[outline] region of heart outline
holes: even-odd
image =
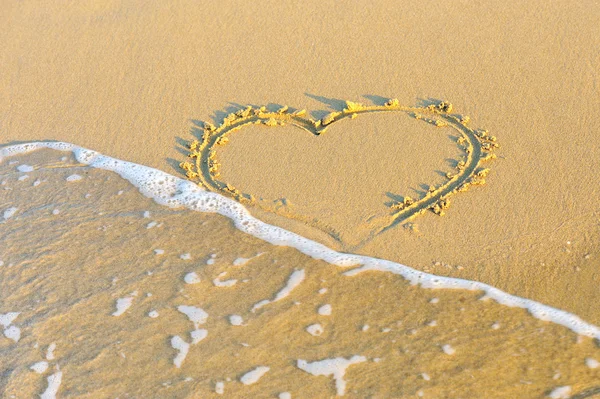
[[[402,106],[397,99],[390,99],[382,105],[366,105],[346,100],[344,110],[332,112],[317,121],[305,117],[306,109],[290,111],[287,105],[275,111],[267,110],[266,106],[256,107],[250,106],[228,114],[218,127],[208,122],[203,122],[202,141],[194,140],[188,144],[189,156],[196,162],[183,162],[179,165],[186,173],[187,178],[209,190],[222,193],[242,203],[257,205],[264,210],[308,222],[333,237],[337,241],[341,241],[333,229],[313,219],[294,214],[286,214],[275,208],[268,208],[257,200],[250,194],[245,194],[228,183],[217,181],[220,165],[217,160],[217,147],[226,144],[229,140],[228,135],[247,126],[257,124],[273,127],[290,124],[317,136],[323,134],[329,126],[343,119],[353,119],[362,114],[384,112],[403,112],[417,119],[438,127],[451,127],[460,133],[457,143],[466,153],[464,161],[459,161],[456,167],[457,174],[446,173],[448,181],[438,187],[431,186],[425,196],[417,200],[405,196],[403,201],[389,205],[393,211],[390,222],[372,232],[353,249],[360,247],[378,235],[401,223],[408,222],[428,209],[442,217],[450,204],[449,197],[458,192],[467,191],[472,185],[484,185],[489,169],[480,167],[483,162],[496,158],[495,149],[499,148],[496,137],[490,136],[487,130],[473,129],[468,126],[469,117],[452,113],[453,105],[446,101],[421,107]]]

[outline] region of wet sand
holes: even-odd
[[[2,313],[21,312],[10,325],[21,329],[18,339],[0,339],[4,372],[0,386],[6,397],[28,397],[45,392],[48,376],[63,373],[58,397],[217,397],[216,384],[223,381],[225,397],[275,397],[285,391],[296,397],[333,397],[340,394],[332,377],[312,375],[298,367],[298,360],[313,362],[340,357],[363,356],[365,360],[347,368],[345,396],[382,398],[541,397],[556,387],[569,386],[573,395],[596,388],[599,370],[592,361],[600,358],[598,344],[561,326],[532,318],[526,311],[482,300],[479,292],[419,288],[390,273],[371,271],[351,276],[343,274],[349,270],[313,259],[291,248],[274,246],[236,230],[225,217],[159,206],[114,173],[82,166],[63,153],[45,150],[5,161],[0,166],[4,199],[17,210],[1,224],[3,265],[0,269]],[[299,270],[305,277],[283,298],[257,307],[264,299],[273,300]],[[270,368],[255,384],[244,385],[241,377],[258,366]],[[178,351],[172,344],[174,336],[189,345],[187,355],[177,361]],[[40,361],[48,362],[48,370],[40,375],[28,368]],[[205,335],[194,345],[192,332],[205,329]],[[33,165],[34,171],[25,173],[15,170],[21,165]],[[181,305],[205,312],[200,318]],[[241,326],[231,320],[232,314],[241,316]],[[49,359],[47,351],[53,343],[56,348]],[[124,299],[130,306],[118,305]]]

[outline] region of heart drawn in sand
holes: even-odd
[[[495,157],[494,151],[498,146],[495,137],[480,129],[473,129],[468,126],[469,118],[452,112],[452,105],[445,101],[421,107],[402,106],[397,99],[392,99],[381,105],[364,105],[346,100],[343,110],[329,113],[321,119],[314,120],[306,116],[306,110],[291,110],[286,106],[273,111],[263,107],[249,106],[227,115],[219,126],[203,121],[202,137],[189,143],[189,156],[192,160],[180,164],[188,178],[209,190],[222,193],[231,197],[242,203],[254,205],[264,210],[302,221],[323,231],[344,245],[349,244],[342,239],[338,231],[313,217],[292,212],[284,207],[274,206],[272,200],[257,199],[254,195],[243,191],[229,183],[219,180],[221,165],[218,160],[218,149],[228,142],[232,133],[253,125],[260,125],[273,128],[289,125],[305,130],[316,136],[322,135],[332,125],[343,119],[353,119],[362,114],[387,113],[391,112],[404,113],[415,119],[436,127],[450,127],[457,134],[456,143],[464,153],[462,159],[456,161],[455,170],[446,174],[444,184],[432,186],[418,199],[413,199],[407,196],[388,204],[388,213],[369,222],[368,234],[352,245],[356,248],[392,227],[404,223],[429,210],[442,217],[450,204],[450,198],[454,193],[466,191],[471,185],[484,185],[489,169],[482,167],[482,163]]]

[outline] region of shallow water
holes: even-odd
[[[595,341],[557,324],[536,319],[523,309],[503,306],[492,300],[482,300],[482,291],[426,289],[410,284],[399,275],[372,270],[348,276],[347,269],[308,256],[293,248],[273,245],[236,229],[231,220],[219,215],[159,205],[116,173],[83,165],[67,152],[44,150],[4,158],[0,164],[0,281],[0,313],[5,337],[0,337],[0,390],[4,397],[26,398],[53,392],[49,385],[55,385],[58,397],[217,397],[222,389],[224,397],[275,397],[286,391],[294,398],[333,397],[341,393],[333,376],[316,376],[298,366],[328,359],[363,356],[365,360],[349,366],[343,376],[346,397],[399,398],[544,397],[558,387],[569,386],[573,396],[600,385],[600,349]],[[260,366],[269,369],[258,379],[243,376]],[[40,374],[29,367],[44,360],[49,366]],[[47,356],[50,345],[56,346],[52,356]]]

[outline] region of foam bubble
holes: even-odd
[[[235,279],[229,279],[223,281],[219,279],[221,278],[227,274],[227,272],[221,272],[218,277],[213,280],[213,285],[217,287],[230,287],[234,286],[237,282],[239,280]]]
[[[447,344],[446,344],[442,346],[442,351],[448,355],[454,355],[456,351],[451,345]]]
[[[367,361],[366,357],[358,355],[355,355],[348,359],[341,357],[320,360],[311,363],[301,359],[297,360],[297,367],[306,372],[315,376],[332,376],[335,381],[337,394],[338,396],[342,396],[345,394],[346,384],[344,378],[347,368],[352,365]]]
[[[55,343],[51,343],[48,347],[47,349],[46,356],[46,360],[54,360],[55,357],[54,352],[56,348],[56,344]]]
[[[184,280],[186,284],[195,284],[201,282],[201,280],[199,276],[194,272],[189,272],[184,276]]]
[[[192,344],[194,344],[194,345],[198,343],[207,337],[208,333],[209,332],[205,329],[196,329],[191,332],[190,335],[192,339]]]
[[[132,296],[128,296],[130,297],[126,297],[117,299],[116,306],[116,311],[112,313],[112,315],[117,317],[123,314],[132,304],[134,297]]]
[[[31,366],[30,365],[30,369],[39,374],[43,374],[48,368],[48,362],[44,361],[41,361],[37,362]]]
[[[566,399],[570,398],[572,389],[571,386],[563,386],[552,389],[548,395],[549,398],[554,399]]]
[[[219,381],[215,383],[215,393],[219,394],[220,395],[224,394],[224,382],[220,381]]]
[[[323,334],[324,330],[321,324],[316,323],[316,324],[309,325],[306,329],[306,331],[310,334],[314,336],[319,336]]]
[[[11,312],[4,314],[0,314],[0,325],[1,325],[6,328],[10,326],[15,319],[20,315],[20,312]]]
[[[246,373],[240,378],[240,382],[241,382],[245,385],[250,385],[255,383],[270,370],[270,368],[265,366],[259,366],[254,369]]]
[[[596,369],[596,368],[600,367],[600,362],[593,358],[586,358],[585,361],[586,366],[592,369]]]
[[[24,164],[21,165],[17,166],[17,170],[20,172],[25,172],[23,173],[31,172],[35,169],[32,166]]]
[[[206,322],[209,315],[203,309],[192,306],[182,305],[177,307],[178,311],[186,315],[190,321],[192,321],[197,329],[200,324],[204,324]]]
[[[231,219],[238,229],[274,245],[294,247],[306,255],[343,267],[360,266],[345,273],[347,275],[356,275],[368,270],[386,271],[402,276],[411,284],[431,289],[459,289],[483,291],[486,297],[494,300],[502,305],[526,309],[534,317],[561,325],[579,334],[600,340],[600,328],[584,321],[575,315],[534,301],[512,295],[486,284],[462,279],[438,276],[416,270],[394,262],[359,255],[340,253],[329,248],[324,245],[278,227],[267,224],[255,218],[240,204],[219,194],[206,191],[193,182],[175,177],[159,170],[105,156],[96,152],[64,142],[32,142],[3,147],[0,151],[0,161],[5,157],[23,154],[44,148],[73,152],[78,162],[97,168],[115,172],[138,188],[141,193],[158,203],[170,207],[179,207],[184,206],[192,210],[211,213],[218,213]],[[214,257],[206,263],[214,264]],[[263,305],[272,302],[265,300]]]
[[[251,310],[253,312],[270,303],[278,301],[288,296],[292,290],[298,286],[305,278],[305,274],[304,270],[295,270],[290,276],[285,286],[276,294],[272,300],[264,300],[259,302],[255,304]]]
[[[171,345],[174,349],[178,351],[178,352],[173,361],[175,367],[180,368],[188,353],[190,345],[186,342],[179,336],[173,336],[171,340]]]
[[[45,391],[40,395],[40,399],[56,399],[56,395],[60,387],[62,380],[62,371],[58,371],[47,378],[47,383],[48,385]]]
[[[3,217],[5,220],[11,218],[17,212],[18,208],[16,207],[11,207],[4,210],[3,215]]]
[[[230,315],[229,317],[229,321],[231,325],[236,326],[242,326],[243,324],[243,318],[239,315]]]
[[[332,308],[330,304],[326,304],[318,308],[318,313],[319,315],[328,316],[332,314]]]
[[[20,340],[21,336],[21,332],[20,328],[13,325],[5,329],[4,328],[4,333],[5,337],[14,341],[14,342],[18,342]]]
[[[81,176],[77,174],[73,174],[69,176],[66,179],[67,182],[74,182],[78,181],[82,179],[82,176]]]
[[[253,258],[240,258],[242,257],[235,259],[233,263],[234,266],[244,266],[247,262],[251,260]]]

